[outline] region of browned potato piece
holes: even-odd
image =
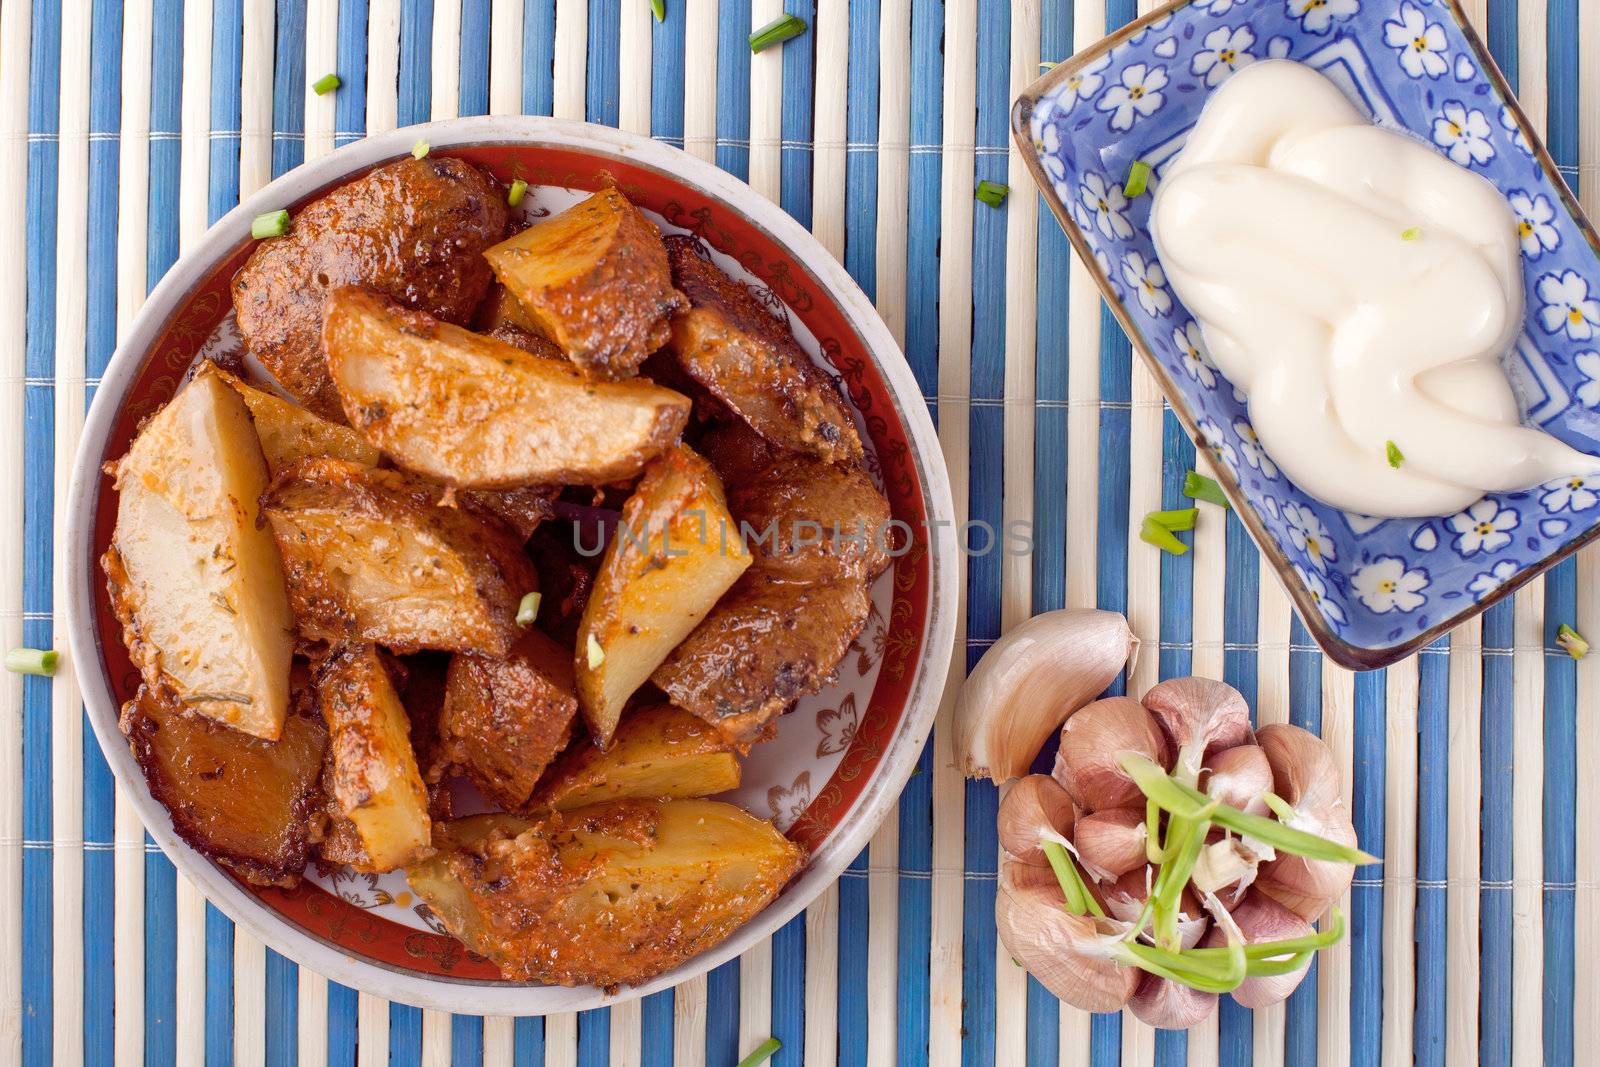
[[[119,497],[116,526],[102,564],[130,658],[157,696],[257,737],[276,740],[287,712],[293,625],[282,567],[272,538],[259,521],[258,501],[268,481],[266,464],[245,403],[208,365],[144,426],[114,470]]]
[[[310,832],[320,804],[320,778],[328,735],[320,718],[289,713],[278,741],[262,740],[170,707],[141,685],[138,695],[124,706],[120,723],[154,796],[169,810],[176,833],[195,848],[252,884],[291,887],[297,884],[308,856]]]
[[[501,490],[463,490],[456,493],[457,504],[471,511],[494,518],[515,533],[521,542],[526,542],[543,520],[555,514],[552,505],[560,487],[546,486],[527,486]]]
[[[441,825],[435,833],[436,856],[407,868],[408,881],[457,938],[495,963],[507,979],[566,985],[593,984],[608,988],[645,982],[721,942],[772,901],[804,863],[805,851],[764,822],[727,803],[681,798],[664,801],[628,800],[548,815],[535,823],[512,816],[481,816]]]
[[[673,703],[714,724],[731,740],[745,747],[760,739],[768,724],[801,696],[818,691],[832,681],[837,665],[865,624],[872,603],[864,581],[853,577],[822,583],[778,582],[760,568],[753,568],[651,676]]]
[[[525,803],[544,769],[567,744],[577,711],[571,653],[537,630],[527,630],[503,659],[463,653],[451,659],[440,721],[441,761],[464,771],[486,797],[501,808],[518,808]]]
[[[328,299],[324,333],[329,367],[352,425],[403,467],[454,486],[500,488],[542,483],[599,484],[633,477],[653,457],[675,443],[688,417],[689,400],[646,381],[591,382],[568,363],[538,358],[520,348],[443,323],[363,290],[347,287]]]
[[[766,438],[787,449],[813,454],[828,462],[858,461],[863,447],[841,393],[795,342],[788,329],[741,284],[728,276],[705,255],[697,237],[671,235],[665,239],[675,284],[688,296],[691,308],[674,317],[670,347],[686,371]]]
[[[747,545],[759,556],[759,566],[770,575],[792,581],[829,581],[850,578],[871,580],[889,564],[886,524],[890,516],[888,504],[859,465],[827,464],[811,457],[792,453],[776,460],[769,468],[728,489],[728,505],[743,527]]]
[[[577,633],[577,682],[579,702],[592,735],[602,747],[608,745],[625,702],[667,656],[694,628],[751,563],[725,505],[721,483],[707,462],[682,445],[652,464],[623,508],[621,523],[608,545]]]
[[[273,475],[301,458],[327,456],[367,466],[376,466],[380,458],[379,450],[346,425],[329,421],[296,404],[247,383],[219,368],[217,372],[236,390],[249,408],[269,471]]]
[[[408,717],[377,649],[370,644],[341,648],[323,664],[317,678],[318,699],[330,736],[329,791],[337,812],[352,824],[371,870],[388,871],[427,855],[431,834],[428,799],[412,747]]]
[[[301,460],[276,477],[261,504],[283,558],[291,601],[302,637],[336,643],[355,639],[373,641],[402,652],[431,649],[506,654],[519,632],[513,619],[522,596],[537,588],[535,572],[512,535],[500,525],[486,523],[464,508],[439,506],[441,489],[394,470],[372,469],[334,459]]]
[[[663,703],[630,713],[620,724],[607,751],[581,741],[565,751],[542,780],[529,807],[570,810],[606,801],[634,798],[705,797],[739,787],[741,765],[732,745],[714,728],[692,714]]]
[[[700,437],[697,447],[718,473],[728,490],[763,473],[783,457],[794,454],[777,446],[759,434],[740,418],[728,417],[712,423]]]
[[[422,160],[405,157],[333,190],[297,212],[288,235],[261,241],[231,283],[238,326],[247,346],[287,390],[317,414],[339,421],[345,416],[328,374],[321,336],[324,297],[336,287],[362,284],[442,320],[467,322],[489,286],[492,276],[481,254],[504,234],[507,215],[504,193],[487,174],[466,161],[432,154]]]
[[[484,255],[495,273],[540,332],[554,341],[574,363],[596,378],[620,378],[632,375],[647,356],[667,343],[670,316],[687,302],[674,287],[659,231],[619,191],[608,188],[488,249]]]

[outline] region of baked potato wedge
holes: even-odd
[[[577,694],[591,734],[602,748],[608,746],[625,702],[679,643],[686,638],[751,563],[727,510],[720,481],[705,460],[681,445],[652,464],[623,507],[621,523],[607,547],[576,635]]]
[[[259,738],[277,740],[289,705],[289,680],[294,626],[277,548],[259,520],[258,500],[267,484],[267,468],[245,401],[208,365],[142,427],[126,454],[112,467],[119,496],[116,526],[102,564],[130,658],[157,697]]]
[[[389,871],[428,854],[432,832],[427,795],[411,743],[409,719],[378,650],[372,645],[353,645],[338,649],[323,663],[317,674],[317,696],[329,737],[328,788],[334,811],[353,825],[370,871]]]
[[[582,741],[568,747],[541,780],[528,808],[566,811],[601,802],[633,798],[706,797],[739,787],[742,767],[733,747],[717,730],[694,715],[665,703],[634,711],[622,720],[607,751]]]
[[[762,738],[768,724],[800,697],[819,690],[832,681],[836,667],[867,621],[872,602],[865,582],[855,577],[816,583],[785,582],[758,567],[750,570],[722,599],[700,625],[652,674],[652,680],[676,704],[716,726],[728,739],[746,748]]]
[[[379,450],[346,425],[329,421],[298,405],[270,392],[255,387],[219,368],[216,372],[238,393],[248,406],[269,472],[274,475],[299,459],[326,456],[375,467],[380,459]]]
[[[871,581],[889,564],[886,525],[890,516],[888,503],[858,464],[828,464],[810,456],[792,453],[776,458],[769,467],[728,488],[728,507],[743,529],[746,542],[766,574],[792,581],[832,581],[851,578]]]
[[[154,796],[169,810],[175,831],[193,847],[254,885],[292,887],[298,883],[309,854],[311,832],[321,805],[320,782],[328,735],[320,716],[289,713],[277,741],[259,739],[167,704],[143,685],[136,696],[123,707],[120,724]]]
[[[444,483],[465,488],[502,488],[542,483],[599,484],[634,477],[650,459],[675,443],[685,425],[690,405],[686,397],[644,381],[590,382],[570,364],[537,357],[517,347],[408,310],[370,291],[346,287],[328,298],[323,333],[330,371],[352,426],[401,466]]]
[[[608,988],[645,982],[720,942],[773,900],[804,863],[805,851],[764,822],[731,805],[710,800],[680,799],[663,801],[632,800],[596,805],[531,821],[511,816],[481,816],[441,825],[435,835],[436,855],[407,868],[407,880],[457,938],[495,963],[507,979],[566,985],[593,984]]]
[[[641,363],[668,340],[670,316],[687,302],[674,287],[660,233],[618,190],[608,188],[488,249],[483,256],[539,332],[554,341],[571,361],[595,378],[622,378],[634,374]]]
[[[441,506],[442,489],[395,470],[373,469],[335,459],[300,460],[278,475],[263,498],[262,509],[277,541],[300,636],[333,643],[365,639],[405,653],[428,649],[505,655],[520,632],[513,620],[521,597],[536,588],[536,575],[514,535],[502,526],[484,521],[465,508]]]
[[[538,630],[527,629],[505,657],[497,658],[468,653],[455,655],[450,664],[439,725],[440,747],[436,760],[464,772],[490,801],[503,808],[514,809],[524,805],[543,771],[568,743],[577,712],[571,653]]]
[[[674,317],[669,347],[686,372],[765,437],[784,448],[814,455],[828,462],[859,461],[863,451],[855,425],[838,387],[809,359],[785,326],[742,284],[727,275],[706,256],[698,237],[676,235],[665,238],[674,284],[688,297],[690,308]]]
[[[333,190],[298,211],[287,235],[261,241],[232,281],[232,294],[238,325],[247,347],[288,391],[318,415],[340,421],[345,415],[329,377],[321,337],[324,296],[345,285],[364,285],[437,318],[462,324],[470,319],[493,279],[481,253],[502,238],[508,218],[504,192],[486,173],[467,161],[433,154],[421,159],[403,158]]]

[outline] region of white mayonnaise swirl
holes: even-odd
[[[1322,75],[1295,62],[1262,61],[1244,68],[1213,95],[1181,154],[1168,166],[1156,194],[1150,223],[1161,263],[1177,295],[1196,317],[1216,366],[1247,396],[1252,424],[1270,458],[1305,492],[1344,510],[1375,516],[1431,516],[1459,511],[1486,492],[1522,490],[1555,477],[1600,471],[1600,462],[1521,422],[1519,404],[1499,362],[1521,330],[1522,282],[1516,219],[1493,184],[1403,134],[1374,126]],[[1389,442],[1404,456],[1397,469],[1388,459]]]

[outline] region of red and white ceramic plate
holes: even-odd
[[[357,142],[284,175],[224,217],[154,290],[107,369],[85,423],[70,491],[67,571],[70,653],[98,741],[123,791],[166,854],[218,907],[277,951],[343,984],[407,1003],[472,1014],[535,1014],[588,1009],[662,989],[714,967],[764,939],[820,894],[864,846],[896,800],[932,727],[954,643],[959,571],[948,476],[922,394],[893,338],[848,274],[800,225],[737,179],[672,147],[608,128],[534,117],[479,117],[409,128]],[[229,280],[251,251],[250,220],[261,213],[302,204],[373,167],[406,154],[421,136],[440,154],[457,155],[530,185],[529,209],[554,211],[611,182],[668,231],[698,234],[725,268],[742,278],[788,319],[803,347],[844,386],[906,549],[874,589],[874,612],[831,688],[805,700],[783,720],[777,738],[754,749],[734,801],[777,824],[812,852],[808,865],[773,904],[723,944],[645,985],[609,995],[594,987],[549,987],[504,981],[494,966],[432,928],[398,874],[377,879],[341,870],[315,871],[292,892],[247,886],[182,842],[150,792],[117,726],[117,711],[138,685],[106,597],[98,562],[115,525],[116,497],[101,464],[122,455],[140,422],[169,399],[202,349],[231,343]]]

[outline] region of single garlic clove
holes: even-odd
[[[998,891],[1042,889],[1053,892],[1059,904],[1064,904],[1064,895],[1061,890],[1059,880],[1051,867],[1034,865],[1011,858],[1006,858],[1001,861],[998,877]]]
[[[1256,878],[1262,858],[1247,844],[1232,835],[1206,844],[1202,849],[1191,874],[1190,884],[1200,893],[1222,894],[1226,888],[1230,899],[1236,899]]]
[[[1202,771],[1199,788],[1210,797],[1251,814],[1265,816],[1270,813],[1262,794],[1274,789],[1272,769],[1263,750],[1255,745],[1242,744],[1213,754],[1207,758],[1207,767]]]
[[[1095,610],[1059,610],[1038,615],[1007,632],[990,647],[968,677],[956,701],[954,741],[958,766],[967,777],[991,779],[997,784],[1026,774],[1049,737],[1069,716],[1104,691],[1136,654],[1138,643],[1122,614]]]
[[[1246,944],[1308,936],[1316,932],[1311,924],[1270,898],[1251,891],[1230,913]],[[1245,979],[1231,994],[1241,1006],[1252,1009],[1265,1007],[1285,1000],[1303,980],[1310,967],[1309,958],[1304,966],[1289,974]],[[1213,928],[1204,941],[1207,947],[1226,946],[1226,936],[1220,928]]]
[[[1010,886],[997,893],[995,910],[999,938],[1009,954],[1056,997],[1080,1009],[1096,1012],[1115,1011],[1123,1007],[1134,992],[1142,971],[1113,962],[1102,936],[1120,936],[1127,927],[1112,920],[1073,915],[1062,907],[1060,890],[1052,894],[1044,887]]]
[[[1074,808],[1071,799],[1061,785],[1048,775],[1034,774],[1023,777],[1010,786],[998,809],[997,828],[1000,845],[1013,857],[1026,864],[1048,866],[1048,860],[1040,846],[1041,831],[1047,830],[1068,837],[1072,836],[1074,828]]]
[[[1145,864],[1147,831],[1144,812],[1127,807],[1098,811],[1085,816],[1076,823],[1072,836],[1083,866],[1097,882],[1111,882],[1133,869]]]
[[[1249,707],[1239,692],[1223,682],[1199,677],[1183,677],[1160,682],[1144,695],[1142,703],[1160,725],[1178,754],[1173,773],[1188,785],[1196,782],[1208,753],[1216,753],[1248,742],[1251,732]]]
[[[1288,724],[1277,724],[1258,731],[1257,739],[1273,770],[1274,792],[1293,808],[1293,815],[1286,824],[1345,845],[1358,845],[1353,823],[1343,800],[1339,769],[1325,742],[1304,730]],[[1315,921],[1347,890],[1354,876],[1354,865],[1284,854],[1261,866],[1255,887],[1307,921]]]
[[[1150,1026],[1167,1029],[1187,1029],[1203,1021],[1215,1010],[1218,999],[1216,994],[1202,992],[1181,984],[1149,974],[1145,974],[1128,1006],[1135,1016]]]
[[[1093,702],[1075,713],[1062,727],[1060,745],[1052,773],[1080,807],[1090,812],[1111,808],[1143,806],[1144,795],[1118,764],[1118,756],[1129,751],[1146,755],[1163,767],[1167,766],[1167,746],[1159,728],[1141,704],[1127,697],[1112,697]]]

